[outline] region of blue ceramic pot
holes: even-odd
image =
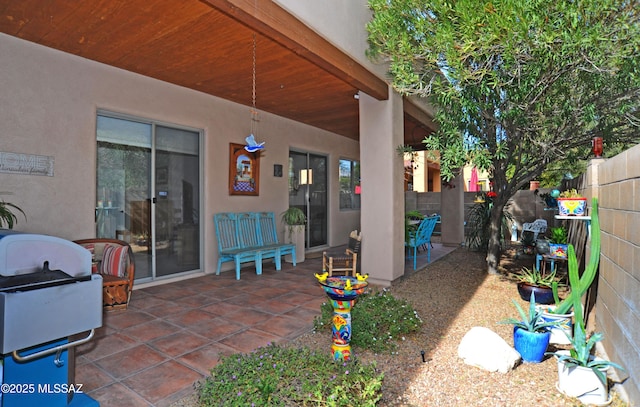
[[[542,333],[534,332],[530,332],[524,329],[518,327],[514,327],[514,347],[520,354],[524,362],[535,363],[540,363],[543,359],[550,340],[550,331],[546,331]]]
[[[517,286],[519,294],[523,300],[528,302],[530,299],[532,290],[535,294],[536,303],[541,304],[554,304],[553,290],[549,287],[531,285],[523,282],[519,282]]]

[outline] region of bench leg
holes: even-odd
[[[274,259],[276,270],[279,271],[281,270],[281,250],[278,248],[275,253]]]
[[[240,260],[237,256],[235,259],[235,263],[236,279],[239,280],[240,280]]]
[[[222,261],[219,259],[217,263],[217,266],[216,275],[219,275],[221,271],[221,267]]]
[[[292,250],[292,263],[295,268],[296,265],[296,250],[295,245]]]
[[[256,254],[255,262],[256,268],[256,273],[257,275],[261,275],[262,273],[262,253],[257,253],[259,254]]]

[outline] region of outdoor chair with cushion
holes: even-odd
[[[74,242],[84,247],[91,252],[93,268],[92,272],[101,274],[103,281],[103,305],[106,310],[122,310],[127,309],[131,296],[135,273],[135,266],[132,248],[127,242],[121,240],[104,238],[92,238],[88,239],[75,240]]]
[[[361,234],[356,229],[350,233],[348,245],[344,253],[331,254],[326,251],[323,254],[323,273],[327,271],[329,276],[332,276],[335,271],[343,272],[347,275],[351,274],[351,276],[355,277],[357,272],[357,262],[361,247]]]
[[[427,248],[427,262],[430,262],[431,238],[436,225],[440,219],[440,215],[433,215],[422,220],[416,232],[411,234],[407,242],[405,242],[406,247],[410,250],[413,257],[413,268],[416,269],[417,265],[417,253],[419,248]]]

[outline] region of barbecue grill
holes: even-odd
[[[102,277],[91,273],[91,255],[88,250],[70,241],[51,236],[19,233],[0,229],[0,357],[2,361],[0,368],[1,387],[0,402],[3,407],[24,406],[48,406],[52,407],[81,406],[98,406],[97,402],[82,392],[82,383],[75,382],[73,354],[73,347],[89,341],[94,336],[94,330],[102,325]],[[68,338],[86,332],[85,338],[74,340]]]

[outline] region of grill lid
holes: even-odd
[[[78,281],[87,281],[91,279],[90,275],[77,277],[73,277],[61,270],[49,270],[49,261],[45,261],[42,270],[26,274],[10,276],[0,276],[0,292],[9,292],[26,291],[72,283]]]

